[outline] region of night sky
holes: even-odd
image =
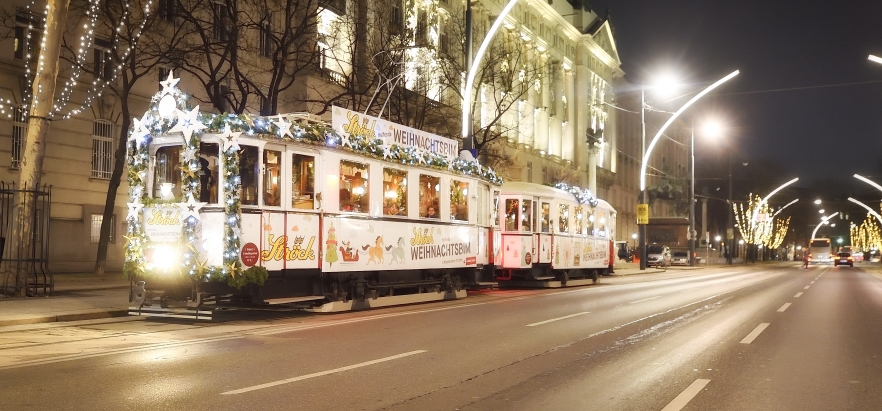
[[[882,1],[854,0],[822,2],[787,0],[748,1],[690,0],[659,1],[607,0],[590,2],[594,11],[603,18],[608,11],[625,76],[636,84],[652,82],[659,72],[671,71],[688,84],[681,94],[698,91],[736,69],[742,71],[739,76],[701,100],[691,110],[697,121],[713,115],[727,124],[726,143],[697,139],[697,161],[712,159],[716,150],[733,148],[744,161],[772,160],[781,167],[781,183],[798,176],[802,185],[831,179],[851,185],[855,172],[882,181],[882,65],[867,60],[868,53],[882,56]],[[689,96],[668,103],[669,109],[676,109],[688,100]],[[647,95],[649,104],[662,106],[664,100]]]

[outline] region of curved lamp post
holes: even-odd
[[[462,135],[464,148],[469,150],[474,149],[474,143],[472,139],[471,97],[473,90],[475,78],[482,59],[493,37],[500,27],[508,14],[517,2],[517,0],[510,0],[502,10],[488,31],[472,62],[469,66],[469,70],[467,74],[465,87],[463,95],[462,112]],[[471,35],[471,3],[469,0],[467,14],[467,49],[470,55]],[[467,62],[472,56],[467,55]]]
[[[663,134],[676,118],[699,99],[711,91],[739,74],[737,70],[717,81],[706,88],[692,98],[672,115],[659,130],[656,135],[645,149],[640,170],[640,196],[639,200],[641,204],[648,204],[648,200],[646,190],[646,172],[648,164],[648,160],[653,149]],[[640,241],[639,250],[641,258],[640,269],[645,271],[646,239],[646,224],[639,224]],[[642,96],[641,101],[642,125],[645,145],[645,103]]]
[[[768,199],[781,190],[787,186],[799,180],[799,178],[797,177],[783,184],[771,192],[758,203],[755,209],[751,219],[751,223],[756,222],[759,211],[763,204],[767,203]]]
[[[826,223],[832,218],[839,214],[840,213],[836,212],[828,216],[823,217],[821,222],[816,226],[812,233],[811,239],[815,238],[817,232],[821,226],[825,223]]]
[[[773,218],[786,208],[795,203],[799,201],[799,199],[797,198],[784,206],[777,211],[772,215]]]
[[[863,203],[851,197],[850,196],[847,200],[859,205],[864,208],[871,214],[874,215],[882,224],[882,216],[870,207]]]

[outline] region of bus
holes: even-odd
[[[826,263],[832,263],[831,246],[831,240],[828,238],[814,238],[810,240],[809,247],[809,263],[813,264]]]

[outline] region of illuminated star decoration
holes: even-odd
[[[384,159],[388,159],[391,155],[391,146],[387,144],[384,141],[384,143],[382,146],[383,153],[383,157]]]
[[[202,202],[196,202],[192,194],[188,192],[187,196],[188,198],[187,202],[176,204],[184,211],[184,220],[188,219],[191,216],[199,220],[199,210],[208,203]]]
[[[160,94],[161,96],[167,94],[173,94],[177,84],[180,80],[173,77],[173,72],[170,70],[167,79],[163,81],[160,81],[161,86],[162,84],[163,89]]]
[[[293,138],[293,133],[292,135],[291,130],[292,123],[284,120],[281,114],[278,115],[279,120],[277,122],[273,122],[279,129],[278,133],[280,137],[284,138],[285,136],[289,136]]]
[[[341,146],[346,147],[351,147],[352,145],[350,140],[350,136],[347,134],[342,134],[341,139]]]
[[[133,130],[129,137],[128,141],[133,141],[139,146],[143,144],[146,136],[150,135],[150,130],[146,126],[145,122],[143,122],[137,118],[133,118]]]
[[[126,219],[133,219],[137,220],[140,214],[140,212],[144,205],[140,201],[140,197],[136,197],[135,202],[131,203],[127,203],[128,209],[128,213]]]
[[[190,139],[194,131],[199,131],[207,127],[199,121],[198,117],[199,113],[199,107],[198,105],[188,112],[180,110],[178,110],[178,121],[176,125],[169,130],[169,132],[183,132],[185,139]]]
[[[224,145],[224,151],[228,151],[231,147],[239,151],[240,147],[238,144],[238,139],[242,132],[232,132],[228,124],[224,126],[223,134],[221,134]]]

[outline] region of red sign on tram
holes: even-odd
[[[241,259],[244,265],[250,267],[255,265],[258,261],[260,254],[258,247],[253,243],[248,242],[242,247],[241,254]]]

